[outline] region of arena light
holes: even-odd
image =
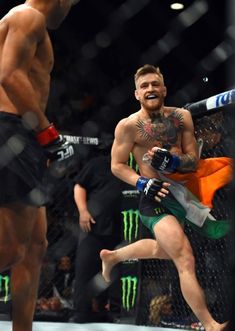
[[[174,10],[182,10],[184,8],[184,4],[180,2],[173,2],[170,6],[171,9]]]

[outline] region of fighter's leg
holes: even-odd
[[[152,259],[156,258],[163,259],[169,259],[169,255],[161,248],[155,239],[142,239],[128,245],[112,251],[104,249],[100,252],[100,256],[102,260],[102,274],[106,282],[110,282],[110,273],[112,269],[117,263],[131,259]]]
[[[46,232],[47,228],[46,223],[46,218],[45,207],[35,208],[36,216],[31,238],[26,250],[24,259],[18,264],[11,268],[11,285],[12,307],[13,331],[32,331],[32,324],[37,296],[40,272],[42,261],[47,247]]]
[[[36,208],[34,207],[26,206],[20,203],[13,203],[6,206],[1,206],[0,209],[0,272],[9,268],[17,263],[23,259],[26,251],[26,247],[29,243],[32,231],[36,217]]]
[[[158,242],[167,254],[171,257],[175,264],[179,274],[181,290],[184,298],[194,313],[204,326],[207,331],[217,331],[222,330],[223,327],[213,319],[207,307],[204,293],[197,279],[195,269],[195,260],[191,246],[189,241],[182,228],[174,216],[168,215],[155,225],[154,230]]]

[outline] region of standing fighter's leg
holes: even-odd
[[[46,220],[45,207],[34,208],[35,218],[36,218],[34,222],[33,219],[29,220],[33,223],[33,227],[30,241],[26,247],[25,256],[21,262],[11,268],[11,285],[12,307],[13,331],[32,331],[32,324],[36,303],[40,272],[42,262],[46,249],[47,244],[46,237]]]
[[[34,224],[36,217],[36,208],[32,207],[26,206],[20,203],[13,203],[6,206],[0,208],[0,272],[9,268],[19,262],[24,258],[26,247],[28,245]]]
[[[157,239],[161,247],[167,252],[174,262],[178,271],[180,282],[181,290],[184,298],[196,316],[202,323],[207,331],[219,331],[223,329],[223,325],[216,322],[211,315],[207,307],[204,293],[197,280],[195,269],[195,261],[190,243],[179,223],[174,216],[168,215],[155,225],[154,230]]]
[[[159,246],[156,240],[152,239],[142,239],[133,243],[113,251],[108,250],[104,249],[100,252],[100,256],[102,260],[102,274],[105,280],[108,282],[110,281],[110,273],[112,269],[117,263],[131,259],[151,259],[155,258],[164,259],[169,259],[169,255]]]

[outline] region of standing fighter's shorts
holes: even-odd
[[[0,111],[0,205],[2,205],[18,201],[34,206],[41,206],[45,204],[46,200],[44,192],[45,183],[42,182],[47,168],[46,164],[47,160],[44,151],[37,141],[34,132],[25,127],[20,116],[5,112]]]
[[[178,221],[183,224],[185,221],[185,211],[170,193],[167,197],[163,198],[161,202],[147,198],[142,192],[140,199],[139,206],[140,218],[143,224],[154,234],[153,228],[162,218],[169,215],[173,215],[176,216]],[[167,205],[169,205],[170,209],[167,208]],[[174,212],[174,213],[170,210],[171,208]]]

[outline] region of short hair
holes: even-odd
[[[145,65],[139,68],[136,72],[134,76],[135,85],[140,76],[142,76],[151,73],[157,74],[160,77],[164,85],[164,79],[159,67],[155,67],[155,66],[149,64],[145,64]]]

